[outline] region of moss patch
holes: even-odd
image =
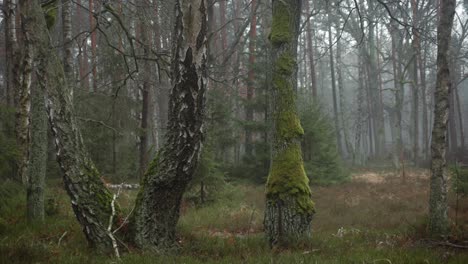
[[[311,213],[315,211],[314,204],[310,198],[311,194],[309,182],[304,169],[300,146],[298,143],[288,144],[287,148],[277,153],[273,159],[272,166],[267,183],[267,198],[272,199],[280,199],[282,200],[288,197],[294,197],[299,205],[299,211]]]
[[[272,27],[270,37],[270,39],[273,45],[279,45],[290,42],[293,37],[292,31],[289,26],[291,18],[290,12],[287,5],[281,1],[275,1],[274,4],[278,6],[272,9],[274,10],[273,14]]]

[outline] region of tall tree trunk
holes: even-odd
[[[170,99],[169,126],[164,145],[156,158],[152,161],[142,182],[142,188],[139,193],[131,220],[134,236],[134,241],[139,247],[160,251],[174,246],[176,226],[178,222],[181,199],[187,185],[191,179],[198,162],[203,134],[204,97],[206,85],[206,43],[207,29],[206,0],[176,0],[176,23],[173,48],[172,83],[173,87]]]
[[[307,24],[307,44],[308,48],[307,48],[309,56],[309,59],[311,79],[312,96],[315,102],[317,99],[317,79],[315,65],[315,58],[314,60],[315,52],[313,40],[315,37],[313,20],[310,18]],[[304,2],[305,4],[305,8],[308,15],[310,15],[310,5],[309,0],[305,0]]]
[[[251,17],[249,37],[249,68],[247,88],[247,93],[246,116],[246,120],[248,124],[245,130],[245,149],[247,157],[252,155],[252,139],[253,135],[250,123],[254,121],[254,113],[252,103],[254,95],[255,85],[255,63],[256,57],[255,53],[256,45],[256,39],[257,15],[255,11],[256,9],[256,0],[252,0],[251,3],[252,17]]]
[[[404,89],[402,77],[402,72],[400,59],[401,51],[401,43],[402,39],[398,30],[398,26],[396,22],[392,21],[390,28],[392,40],[392,61],[394,81],[395,97],[395,103],[393,111],[395,116],[395,121],[392,125],[392,129],[394,130],[395,139],[394,144],[393,158],[395,167],[399,170],[401,165],[400,162],[404,162],[402,159],[403,148],[402,137],[402,115],[404,95]]]
[[[88,64],[87,45],[86,41],[83,36],[79,36],[78,41],[80,50],[78,54],[79,70],[79,76],[80,84],[81,88],[85,90],[89,90]],[[83,9],[81,0],[76,0],[76,25],[75,29],[76,29],[75,33],[76,35],[80,34],[82,30],[82,26],[85,21],[83,15]]]
[[[381,107],[380,102],[381,102],[378,82],[377,53],[376,41],[375,26],[376,22],[372,12],[374,12],[374,0],[368,0],[369,9],[371,13],[369,24],[369,32],[368,36],[369,46],[369,69],[368,73],[369,87],[371,102],[371,109],[373,124],[372,123],[373,134],[375,145],[375,153],[377,157],[381,158],[384,153],[384,143],[385,137],[383,108]]]
[[[426,72],[426,59],[427,51],[422,50],[421,46],[421,42],[419,39],[418,44],[419,44],[418,51],[419,49],[418,56],[418,61],[420,77],[421,90],[422,108],[422,129],[423,143],[422,147],[423,151],[423,158],[425,161],[428,159],[429,149],[429,137],[428,110],[427,95]],[[421,54],[424,52],[424,56]],[[423,45],[426,46],[427,44]]]
[[[448,55],[451,39],[451,33],[456,4],[456,0],[443,0],[440,5],[441,10],[437,30],[437,44],[438,48],[437,53],[437,76],[435,96],[434,124],[432,133],[431,152],[432,157],[431,164],[431,178],[429,204],[429,231],[432,237],[446,237],[448,234],[448,212],[447,189],[448,180],[446,158],[447,125],[449,112],[449,96],[452,85],[450,75]]]
[[[354,150],[353,149],[351,143],[349,139],[347,118],[345,116],[345,104],[344,83],[342,71],[343,66],[342,65],[342,46],[341,39],[338,39],[337,42],[336,56],[338,83],[338,90],[340,102],[340,116],[343,134],[344,141],[346,147],[347,155],[353,155]],[[339,17],[336,22],[336,28],[339,29],[341,28]]]
[[[96,19],[94,18],[94,14],[96,10],[94,0],[89,0],[89,21],[91,36],[91,62],[92,72],[91,70],[92,76],[92,90],[93,92],[97,92],[97,62],[96,58],[97,52],[97,30],[96,25],[97,27]]]
[[[23,49],[15,48],[14,50],[13,87],[15,87],[16,122],[16,137],[19,150],[18,167],[18,178],[26,185],[28,181],[29,152],[30,144],[30,110],[31,106],[30,97],[30,89],[32,81],[33,63],[33,59],[35,55],[34,45],[31,40],[32,36],[27,27],[31,25],[27,23],[18,23],[18,21],[13,22],[15,18],[14,16],[10,24],[16,23],[15,25],[21,25],[23,44]],[[16,43],[18,36],[14,33],[14,29],[12,29],[11,35],[12,43]],[[19,10],[21,10],[22,3],[20,3]],[[21,14],[21,18],[23,19],[25,15]]]
[[[72,31],[71,12],[72,12],[71,7],[71,0],[62,0],[62,20],[63,26],[62,24],[63,38],[63,47],[64,55],[63,62],[64,70],[67,81],[70,87],[70,91],[72,94],[75,85],[73,67],[73,55],[72,51],[73,47]]]
[[[140,132],[140,157],[139,164],[140,178],[143,177],[147,167],[148,161],[148,141],[149,143],[148,137],[149,133],[148,129],[150,126],[150,118],[151,114],[150,109],[150,104],[152,100],[150,96],[151,82],[150,84],[151,72],[151,66],[148,60],[143,61],[142,74],[143,82],[141,91],[142,93],[142,104]],[[140,18],[140,33],[142,45],[143,52],[145,57],[149,57],[149,50],[151,46],[149,28],[146,24],[145,9],[145,1],[140,1],[138,11]]]
[[[420,54],[419,45],[419,36],[417,30],[417,5],[416,0],[412,0],[413,25],[412,32],[413,36],[412,51],[413,56],[410,68],[411,83],[412,93],[412,123],[413,155],[413,159],[416,164],[419,162],[419,93],[418,70],[418,59]]]
[[[17,51],[17,47],[15,11],[16,7],[15,0],[4,0],[5,19],[4,17],[5,23],[5,52],[5,78],[6,99],[8,106],[15,106],[15,95],[16,89],[14,81],[13,69],[15,64],[15,55]]]
[[[339,124],[339,112],[337,98],[337,92],[336,83],[335,70],[334,61],[332,35],[332,31],[331,27],[332,23],[331,15],[329,12],[328,17],[328,29],[329,51],[330,67],[331,77],[331,81],[333,101],[334,125],[335,123],[335,133],[337,142],[338,150],[341,156],[345,155],[342,148],[342,143],[341,130]]]
[[[465,147],[465,143],[464,128],[463,121],[462,108],[459,94],[459,90],[457,84],[454,84],[454,90],[456,102],[457,110],[458,121],[460,129],[460,141],[461,153],[465,153],[463,152],[466,151]]]
[[[29,222],[40,221],[40,222],[44,221],[44,202],[45,180],[46,174],[47,152],[48,141],[47,132],[47,116],[45,106],[45,102],[44,91],[40,88],[46,85],[43,83],[37,84],[32,88],[31,109],[31,137],[30,158],[29,156],[30,163],[28,175],[27,198],[27,217]],[[41,82],[45,81],[44,76],[38,76],[37,81]]]
[[[38,68],[38,83],[47,96],[46,105],[48,117],[55,139],[57,150],[57,158],[62,171],[65,188],[70,197],[73,210],[82,227],[88,241],[90,245],[104,252],[113,252],[117,247],[116,240],[111,227],[119,218],[119,210],[117,205],[113,203],[112,194],[105,188],[97,170],[86,152],[76,120],[71,100],[71,94],[68,87],[62,65],[54,50],[50,49],[51,45],[44,15],[38,2],[34,0],[24,0],[21,8],[24,24],[24,35],[29,37],[25,39],[25,45],[30,45],[37,50],[37,61],[42,62]]]
[[[272,5],[273,10],[272,27],[270,37],[272,46],[273,82],[272,100],[273,114],[272,160],[266,188],[266,204],[264,226],[267,237],[271,245],[280,245],[287,242],[287,238],[294,238],[311,235],[311,222],[314,211],[314,204],[311,199],[311,193],[307,176],[304,169],[300,143],[300,139],[304,132],[297,114],[295,88],[297,84],[296,74],[297,66],[297,40],[299,33],[299,28],[301,4],[301,0],[273,0]]]

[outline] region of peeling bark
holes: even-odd
[[[206,0],[177,0],[176,5],[176,24],[174,37],[172,73],[172,92],[170,97],[168,130],[165,143],[157,156],[151,163],[142,182],[142,188],[139,193],[131,220],[131,227],[135,244],[141,248],[160,252],[167,250],[175,246],[176,226],[179,216],[181,199],[187,185],[191,179],[198,162],[203,134],[204,98],[206,83],[206,43],[207,27]]]

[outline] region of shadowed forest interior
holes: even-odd
[[[2,0],[0,28],[0,263],[456,263],[468,263],[468,151],[466,130],[468,126],[468,0],[33,0]]]

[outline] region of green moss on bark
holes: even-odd
[[[276,110],[276,132],[281,139],[290,140],[302,136],[304,131],[300,123],[300,120],[295,108],[295,95],[293,89],[292,84],[289,80],[294,71],[296,64],[296,62],[290,53],[283,53],[276,61],[273,81],[274,87],[278,94],[279,101],[277,103],[278,112]]]
[[[104,184],[100,178],[100,174],[94,165],[87,164],[82,170],[85,174],[82,179],[87,180],[87,187],[84,188],[89,188],[89,193],[94,194],[93,198],[89,201],[82,200],[78,202],[85,206],[89,208],[96,208],[95,213],[101,223],[108,224],[109,217],[112,213],[111,202],[112,204],[113,196],[105,187]],[[120,208],[118,204],[119,203],[115,203],[115,210],[116,215],[120,215]],[[113,219],[116,220],[117,216]]]
[[[291,18],[290,11],[288,10],[288,6],[281,1],[276,1],[275,4],[277,5],[273,13],[272,27],[270,36],[270,40],[273,45],[280,45],[289,42],[293,38],[292,31],[289,26]]]
[[[309,182],[304,169],[300,145],[295,143],[287,146],[287,148],[277,154],[273,159],[272,166],[267,183],[267,198],[272,199],[278,199],[282,200],[288,197],[294,197],[296,200],[300,208],[297,209],[301,212],[312,213],[316,210],[310,197],[311,193],[309,186]]]

